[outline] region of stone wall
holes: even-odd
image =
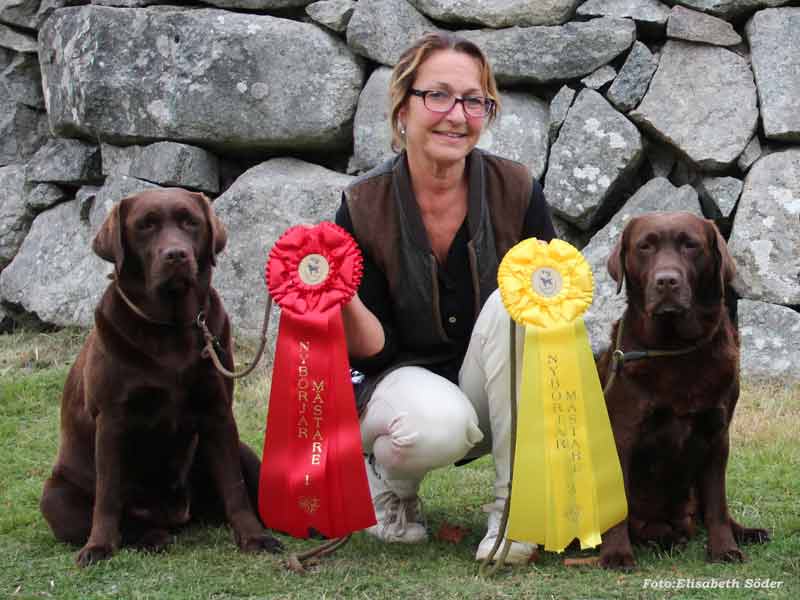
[[[648,210],[688,210],[715,220],[727,238],[738,268],[736,283],[745,375],[800,381],[800,110],[800,3],[796,0],[330,0],[208,0],[194,4],[148,0],[2,0],[0,12],[0,321],[33,317],[54,325],[88,325],[110,267],[90,252],[90,240],[115,201],[144,187],[176,185],[208,193],[231,233],[215,279],[239,335],[256,335],[264,304],[263,264],[270,245],[291,224],[331,219],[347,182],[391,154],[387,121],[387,82],[390,68],[405,47],[424,32],[439,29],[460,31],[486,50],[497,73],[503,104],[501,117],[482,137],[480,147],[522,162],[542,182],[561,236],[582,248],[595,273],[597,298],[587,318],[595,350],[607,345],[609,324],[625,306],[605,270],[607,254],[628,218]]]

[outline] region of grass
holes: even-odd
[[[228,528],[192,526],[178,533],[172,546],[160,556],[123,549],[109,561],[81,570],[74,565],[75,548],[55,542],[37,507],[42,484],[52,465],[57,447],[60,392],[69,366],[86,334],[82,331],[66,330],[54,333],[21,332],[0,336],[0,598],[119,599],[173,598],[177,599],[438,598],[502,599],[507,598],[577,599],[622,598],[796,598],[800,593],[800,438],[800,388],[765,383],[745,385],[733,426],[731,458],[728,473],[728,496],[732,513],[743,524],[769,527],[774,539],[766,545],[745,547],[750,560],[743,564],[707,564],[702,535],[680,550],[637,549],[638,569],[625,574],[588,567],[563,567],[562,556],[546,552],[538,564],[506,570],[491,580],[479,579],[473,555],[486,523],[480,506],[489,500],[492,481],[492,464],[486,457],[465,467],[440,469],[425,480],[421,493],[432,532],[445,521],[471,530],[460,544],[438,541],[407,547],[379,543],[361,533],[304,577],[285,570],[280,557],[237,553]],[[236,410],[242,438],[259,451],[262,445],[269,377],[262,367],[237,386]],[[314,544],[284,537],[284,543],[292,552]],[[769,581],[782,583],[780,589],[764,590],[747,586]],[[253,347],[244,346],[236,353],[243,365],[252,355]],[[652,582],[660,581],[685,589],[652,589]],[[701,588],[713,585],[739,585],[733,588]]]

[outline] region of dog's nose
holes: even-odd
[[[655,283],[658,291],[663,292],[675,291],[679,287],[681,279],[680,273],[674,269],[663,269],[655,272]]]
[[[188,256],[186,250],[182,248],[173,247],[165,249],[164,254],[164,259],[168,262],[178,263],[185,262]]]

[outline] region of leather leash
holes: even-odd
[[[217,349],[224,351],[218,339],[209,329],[206,323],[204,311],[200,311],[194,319],[186,323],[181,324],[155,319],[149,316],[130,299],[123,291],[116,276],[112,273],[107,277],[114,282],[114,289],[126,305],[139,317],[148,323],[161,326],[186,328],[195,325],[201,330],[205,341],[205,345],[202,351],[202,356],[210,358],[216,369],[224,376],[231,379],[236,379],[244,377],[252,372],[261,360],[266,346],[270,312],[272,305],[272,298],[267,294],[267,299],[260,338],[260,343],[255,357],[249,366],[240,372],[232,372],[223,365],[219,357]]]
[[[612,355],[611,370],[609,378],[603,390],[604,396],[606,396],[616,379],[617,375],[621,374],[623,368],[626,363],[649,358],[676,356],[688,354],[696,350],[709,340],[704,340],[699,343],[692,346],[675,350],[638,350],[625,352],[621,349],[623,334],[623,326],[627,312],[627,310],[620,319],[616,338]]]

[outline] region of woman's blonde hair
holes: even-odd
[[[400,128],[399,113],[409,95],[409,91],[412,86],[420,67],[432,53],[442,50],[452,50],[466,54],[476,59],[479,63],[481,84],[484,95],[494,101],[494,106],[488,117],[488,125],[495,120],[500,108],[500,98],[491,66],[484,52],[474,43],[458,35],[446,31],[426,34],[404,51],[393,69],[389,84],[390,122],[392,133],[391,148],[397,153],[405,147],[405,141]]]

